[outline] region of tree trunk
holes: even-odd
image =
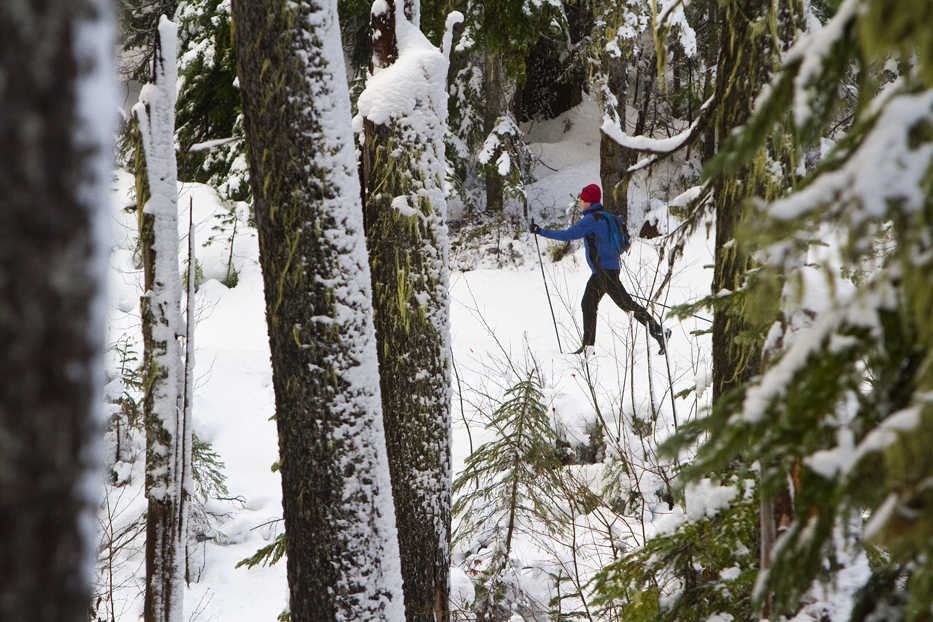
[[[97,416],[103,377],[100,368],[106,336],[102,284],[105,277],[106,241],[98,237],[108,215],[113,125],[109,120],[117,102],[109,67],[112,17],[104,4],[93,0],[71,0],[55,2],[1,2],[0,13],[0,150],[5,156],[0,171],[0,414],[0,621],[84,622],[91,593],[89,567],[97,552],[88,526],[93,524],[98,501],[95,492],[104,479],[93,446],[104,430]]]
[[[720,141],[749,119],[753,103],[770,78],[774,63],[773,44],[769,31],[753,34],[754,25],[768,18],[769,5],[753,0],[724,5],[720,12],[720,44],[716,86],[722,112],[715,130]],[[765,196],[764,180],[748,165],[731,174],[724,173],[718,177],[714,186],[716,226],[715,264],[712,293],[736,292],[743,286],[747,273],[753,266],[753,259],[735,240],[735,233],[743,218],[744,205],[751,196]],[[727,392],[745,383],[762,369],[761,342],[750,337],[756,333],[740,305],[731,305],[715,310],[712,339],[714,404]],[[762,497],[759,520],[759,562],[762,570],[768,569],[779,524],[788,521],[790,495],[786,491],[773,500]],[[770,615],[770,599],[766,596],[764,616]],[[762,478],[765,471],[771,465],[762,465]]]
[[[751,38],[748,31],[756,20],[767,14],[768,5],[755,0],[746,0],[729,6],[720,13],[722,31],[716,86],[722,111],[717,128],[717,135],[724,138],[735,128],[743,125],[749,117],[753,102],[770,75],[772,62],[769,37],[758,34],[752,46],[736,45]],[[736,230],[743,217],[743,206],[748,198],[760,194],[762,189],[755,183],[747,167],[732,174],[724,173],[717,178],[714,188],[716,218],[715,263],[712,292],[736,291],[742,286],[746,273],[752,266],[752,258],[734,242]],[[739,336],[749,327],[740,309],[718,309],[714,315],[712,342],[713,370],[713,399],[714,403],[727,391],[745,382],[760,371],[761,344],[744,342]]]
[[[432,95],[436,108],[431,109],[431,101],[420,102],[412,115],[427,121],[429,132],[425,135],[423,125],[411,126],[404,115],[379,125],[366,116],[367,91],[363,92],[360,109],[364,119],[364,142],[362,162],[367,240],[370,252],[381,387],[399,539],[407,620],[411,622],[441,622],[449,619],[448,600],[451,495],[450,488],[450,405],[448,301],[446,203],[440,183],[444,168],[444,128],[446,124],[446,98],[443,91]],[[373,25],[375,41],[396,40],[395,32],[379,30],[380,25],[413,28],[412,24],[382,19]],[[398,57],[398,49],[383,56]],[[387,2],[394,15],[395,2]]]
[[[145,293],[141,300],[141,308],[146,382],[143,408],[147,439],[146,462],[147,529],[146,552],[146,587],[144,614],[145,622],[180,622],[183,618],[183,599],[188,508],[186,494],[191,478],[191,427],[185,416],[183,392],[184,378],[180,338],[184,333],[180,314],[181,286],[178,270],[177,172],[174,148],[174,121],[177,75],[175,25],[163,16],[158,29],[159,53],[153,58],[153,82],[144,88],[134,109],[144,149],[149,196],[142,209],[140,239],[144,259]]]
[[[627,196],[629,181],[628,177],[623,178],[623,173],[635,162],[636,152],[623,147],[600,130],[600,183],[603,190],[602,204],[607,211],[620,215],[627,223],[629,219]],[[624,132],[626,125],[626,65],[619,59],[605,58],[603,64],[606,69],[605,79],[608,90],[616,98],[613,102],[606,96],[601,97],[604,113],[615,117]]]
[[[498,120],[504,113],[506,109],[505,97],[504,70],[500,56],[494,51],[484,51],[483,56],[483,94],[484,98],[483,119],[483,132],[484,140],[492,133]],[[486,212],[503,212],[505,198],[504,191],[504,182],[497,169],[497,161],[502,152],[501,144],[492,154],[487,164],[483,166],[485,182]]]
[[[399,557],[379,392],[375,334],[372,321],[371,284],[366,252],[346,75],[338,32],[337,1],[285,3],[278,0],[235,0],[233,4],[238,71],[242,92],[249,161],[260,246],[278,428],[291,615],[291,621],[384,620],[400,622],[404,617],[401,581],[396,564]]]

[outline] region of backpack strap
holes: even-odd
[[[591,260],[594,267],[597,272],[601,271],[602,269],[599,258],[596,235],[593,233],[585,235],[584,240],[588,256]],[[588,212],[598,221],[603,217],[598,210],[593,212]]]

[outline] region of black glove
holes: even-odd
[[[532,221],[531,222],[529,226],[529,232],[530,232],[534,234],[539,234],[541,230],[541,227]]]

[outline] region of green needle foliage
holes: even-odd
[[[659,620],[674,622],[705,622],[714,614],[728,612],[736,622],[755,619],[750,595],[755,578],[757,561],[754,542],[758,503],[752,490],[745,494],[740,491],[750,482],[734,482],[740,489],[739,500],[713,516],[686,523],[673,532],[652,538],[646,544],[603,568],[595,579],[593,586],[596,595],[593,604],[606,612],[613,611],[626,622],[645,622]]]
[[[212,184],[227,199],[248,200],[250,195],[245,167],[245,145],[243,139],[241,99],[237,81],[229,3],[218,0],[192,0],[182,4],[179,18],[184,49],[180,56],[180,84],[176,120],[176,137],[179,146],[178,163],[180,179]],[[208,149],[191,150],[198,143],[225,139],[234,140]]]
[[[500,614],[513,608],[522,598],[516,583],[509,579],[514,574],[511,565],[513,535],[529,527],[532,521],[546,521],[553,494],[548,484],[553,481],[552,473],[560,466],[556,436],[543,401],[542,382],[535,371],[506,392],[505,400],[494,413],[487,427],[496,432],[496,438],[482,445],[467,458],[464,469],[453,485],[456,502],[452,511],[461,520],[454,539],[464,543],[472,556],[487,550],[490,554],[478,583],[474,610],[483,615]]]
[[[193,434],[192,463],[193,477],[198,493],[203,501],[227,496],[229,492],[226,482],[226,476],[223,471],[225,464],[220,455],[210,443],[203,441]]]
[[[683,426],[665,448],[669,456],[693,449],[697,456],[679,476],[685,483],[715,474],[757,481],[759,497],[779,500],[792,479],[792,522],[781,529],[767,569],[759,571],[752,590],[750,559],[728,550],[736,541],[736,504],[705,525],[689,522],[672,534],[650,540],[641,551],[616,563],[601,576],[598,590],[605,602],[622,603],[629,619],[691,619],[682,604],[690,603],[706,615],[720,611],[741,620],[764,610],[770,618],[796,615],[821,583],[832,583],[840,568],[858,555],[868,558],[872,571],[857,595],[851,619],[928,620],[933,600],[933,461],[933,322],[933,59],[928,21],[933,7],[928,1],[842,0],[823,28],[787,48],[775,29],[756,23],[758,36],[771,36],[772,49],[783,49],[780,67],[742,126],[728,136],[703,169],[709,185],[727,188],[737,174],[758,198],[747,201],[729,247],[754,258],[739,286],[703,301],[720,312],[726,310],[751,329],[738,336],[761,354],[762,368],[721,394],[705,417]],[[739,578],[730,588],[732,601],[718,601],[706,589],[724,566],[739,568]],[[834,144],[816,165],[803,162],[821,140]],[[727,15],[741,3],[719,2]],[[754,520],[746,524],[745,539],[754,531]],[[774,4],[792,11],[794,3]],[[746,506],[752,520],[757,508]]]
[[[275,564],[285,556],[286,552],[286,535],[284,532],[277,535],[271,543],[258,549],[253,555],[240,561],[236,564],[236,568],[244,567],[248,568],[252,568],[256,566],[270,566]]]
[[[842,76],[854,75],[858,96],[851,124],[830,153],[804,179],[787,179],[785,193],[754,206],[755,213],[737,232],[737,243],[756,252],[762,264],[743,292],[748,310],[768,308],[778,296],[781,305],[764,350],[765,371],[720,399],[707,417],[686,426],[667,449],[672,452],[699,444],[699,455],[683,475],[689,480],[726,468],[751,477],[761,464],[761,495],[773,499],[785,488],[789,472],[795,474],[793,522],[777,540],[771,567],[759,576],[753,598],[760,608],[771,599],[777,612],[792,613],[800,609],[802,597],[819,581],[830,581],[844,559],[862,549],[872,562],[873,574],[862,588],[851,619],[928,619],[933,597],[933,496],[927,483],[933,475],[933,460],[928,449],[933,440],[933,332],[930,321],[933,296],[933,79],[930,75],[930,33],[917,16],[930,14],[928,2],[896,4],[851,0],[843,3],[819,37],[796,47],[744,128],[730,137],[705,170],[711,177],[741,168],[763,147],[771,149],[775,136],[793,134],[801,146],[831,135],[843,113],[838,85]],[[810,264],[823,233],[832,229],[841,241],[832,263]],[[825,308],[816,313],[804,307],[804,298],[817,290],[823,295]],[[844,275],[858,275],[857,288],[845,282]],[[900,68],[898,80],[890,82],[891,65]],[[891,13],[878,13],[878,5],[885,5]]]

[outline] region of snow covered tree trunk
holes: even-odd
[[[159,53],[154,59],[153,82],[144,86],[134,110],[143,143],[150,196],[143,209],[141,239],[143,252],[146,291],[140,303],[143,323],[145,382],[144,415],[147,438],[146,465],[147,524],[145,622],[180,622],[183,618],[183,599],[188,508],[186,495],[191,479],[191,429],[184,406],[184,371],[180,338],[184,333],[180,312],[181,286],[178,267],[177,178],[173,136],[177,74],[176,61],[176,26],[163,16],[159,24]]]
[[[75,622],[86,620],[95,555],[93,526],[99,485],[103,478],[94,445],[104,430],[96,413],[102,400],[100,367],[105,340],[105,307],[101,288],[106,271],[106,242],[101,235],[107,215],[116,96],[111,72],[112,16],[104,2],[97,0],[62,0],[42,3],[6,0],[0,4],[0,149],[5,154],[0,169],[0,392],[0,621]]]
[[[279,439],[291,615],[292,622],[378,620],[400,622],[404,617],[398,547],[378,383],[379,375],[368,266],[347,83],[340,40],[336,1],[235,0],[233,4],[238,72],[242,90],[250,169],[259,235]]]
[[[380,53],[373,61],[374,72],[358,102],[364,134],[363,169],[366,232],[370,251],[381,388],[400,546],[407,618],[410,622],[449,620],[448,603],[450,518],[450,394],[446,199],[442,184],[445,175],[444,138],[447,105],[446,84],[448,57],[431,45],[392,0],[373,13],[374,42],[395,40],[398,48]],[[444,48],[449,51],[450,30],[459,13],[449,18]],[[385,57],[397,59],[389,65],[384,62]]]

